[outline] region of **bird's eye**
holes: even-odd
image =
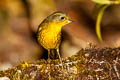
[[[64,17],[60,17],[61,20],[65,20],[67,18]]]

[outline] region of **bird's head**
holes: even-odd
[[[63,26],[72,22],[67,15],[63,12],[59,12],[61,11],[57,12],[56,12],[47,17],[46,20],[47,21],[50,23],[57,24],[55,25]]]

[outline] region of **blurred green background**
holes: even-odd
[[[44,53],[43,52],[44,50],[37,43],[32,35],[33,32],[36,32],[37,29],[42,20],[52,13],[56,11],[63,11],[69,15],[70,17],[74,22],[68,25],[63,28],[63,40],[61,45],[61,49],[60,49],[62,57],[67,57],[75,54],[82,48],[88,48],[90,43],[91,43],[98,46],[99,47],[106,47],[104,46],[116,47],[120,46],[120,7],[119,5],[111,6],[105,11],[102,21],[102,25],[101,30],[102,28],[102,34],[104,42],[104,44],[100,44],[95,32],[96,14],[97,13],[92,10],[95,8],[95,3],[89,0],[0,0],[0,70],[2,69],[6,69],[10,67],[14,66],[18,64],[22,61],[35,61],[41,58]]]

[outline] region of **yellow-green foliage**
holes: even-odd
[[[101,30],[100,26],[101,28],[100,24],[101,26],[101,22],[103,15],[104,11],[105,13],[106,8],[107,8],[111,5],[120,4],[120,0],[112,0],[114,1],[108,0],[91,0],[96,3],[98,3],[94,6],[96,7],[96,5],[100,5],[98,6],[102,8],[99,10],[96,22],[96,33],[98,37],[98,38],[102,44],[103,42],[103,40],[101,34]]]

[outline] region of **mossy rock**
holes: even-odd
[[[19,65],[15,67],[4,71],[0,71],[0,77],[2,77],[6,76],[11,80],[49,80],[70,80],[119,80],[120,78],[120,48],[87,48],[85,49],[81,49],[76,55],[69,57],[65,59],[62,59],[63,64],[63,68],[62,69],[62,65],[58,59],[54,60],[40,60],[35,63],[32,63],[24,62]]]

